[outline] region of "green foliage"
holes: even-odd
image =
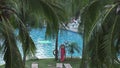
[[[110,2],[105,1],[101,0],[94,0],[92,1],[87,5],[83,11],[82,16],[81,14],[82,18],[81,16],[82,23],[84,23],[84,39],[83,58],[82,62],[81,67],[84,68],[85,64],[86,65],[92,68],[113,68],[117,65],[116,64],[120,62],[118,59],[118,51],[116,51],[116,40],[120,39],[119,38],[119,32],[120,34],[119,28],[120,30],[119,26],[120,26],[119,22],[120,18],[118,14],[116,12],[116,8],[117,10],[118,3],[114,3],[114,5],[112,0],[110,0]],[[105,7],[108,6],[109,3],[109,7]]]
[[[46,34],[46,38],[50,38],[48,37],[52,38],[56,38],[55,37],[59,29],[60,22],[65,20],[65,16],[64,18],[65,13],[63,9],[63,7],[58,1],[52,0],[53,1],[49,0],[27,0],[27,4],[28,3],[31,10],[31,11],[39,13],[38,15],[41,15],[39,16],[44,18],[43,19],[47,25],[46,29],[47,27]],[[53,28],[54,26],[54,30]]]
[[[1,27],[0,30],[2,34],[2,35],[4,38],[3,37],[4,40],[2,45],[3,47],[2,46],[3,50],[2,48],[4,56],[4,60],[6,64],[5,63],[5,68],[24,68],[24,66],[22,62],[22,58],[20,53],[17,47],[16,40],[16,38],[14,34],[14,31],[11,24],[10,25],[10,21],[5,21],[3,18],[3,22],[0,23],[1,26],[0,27]],[[14,64],[12,63],[16,63],[16,65]]]
[[[17,28],[19,31],[19,38],[16,40],[20,40],[20,41],[22,44],[24,54],[24,58],[27,54],[34,54],[36,48],[34,43],[30,36],[29,35],[27,26],[28,27],[33,27],[41,23],[37,23],[40,18],[43,18],[43,22],[45,20],[47,24],[47,27],[46,36],[48,36],[52,37],[56,35],[59,29],[59,22],[64,20],[64,12],[61,6],[57,1],[41,0],[7,0],[3,1],[5,0],[0,0],[0,20],[0,24],[2,24],[1,22],[3,22],[2,17],[5,21],[5,25],[7,29],[4,31],[8,31],[8,33],[6,33],[5,37],[5,42],[6,40],[5,44],[5,48],[3,47],[2,47],[3,49],[1,50],[5,49],[5,52],[4,57],[5,55],[6,67],[7,68],[19,68],[12,65],[16,65],[14,64],[15,62],[17,66],[24,68],[22,65],[23,65],[21,59],[22,61],[21,56],[18,51],[18,49],[15,43],[18,42],[14,40],[15,36],[11,33],[15,33],[14,32],[13,30],[9,30],[12,28]],[[15,54],[13,58],[12,56],[12,62],[11,59],[11,54],[14,52],[16,52],[13,54]],[[0,33],[3,33],[3,29],[4,28],[0,27],[1,30]],[[11,49],[10,48],[9,46],[13,46],[14,45],[16,46],[14,47],[11,48],[14,48],[16,49]],[[6,38],[10,33],[10,38]],[[9,20],[11,21],[8,23],[6,23],[8,19]],[[11,44],[13,40],[14,44]],[[6,55],[9,55],[10,53],[10,56],[7,56],[6,58]],[[20,61],[21,62],[16,62],[17,60]],[[8,26],[10,26],[10,27],[8,30]],[[11,50],[8,50],[6,50],[7,48]],[[16,60],[13,60],[14,57]],[[6,44],[8,44],[10,45],[6,45]],[[18,59],[16,59],[17,56]],[[18,65],[22,64],[21,65],[21,66]],[[33,14],[38,14],[36,15]],[[10,60],[11,62],[8,61]],[[54,26],[54,30],[53,28]],[[11,52],[12,50],[12,53]]]
[[[80,48],[76,42],[70,42],[72,43],[68,43],[67,48],[68,51],[71,55],[71,59],[72,57],[72,56],[75,52],[75,51],[79,53],[80,52]]]

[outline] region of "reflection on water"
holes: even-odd
[[[38,29],[33,29],[30,31],[30,35],[32,38],[37,48],[35,56],[38,58],[45,58],[54,57],[53,52],[53,51],[55,48],[55,40],[46,40],[45,37],[45,28],[41,29],[42,30]],[[66,41],[71,42],[76,42],[80,47],[82,50],[82,43],[83,45],[82,41],[83,43],[82,36],[74,32],[63,30],[61,31],[60,31],[58,39],[58,48],[60,45],[61,44],[62,44],[66,42]],[[82,53],[83,52],[77,53],[77,52],[72,55],[75,57],[80,57]],[[3,63],[3,59],[2,61],[3,56],[2,58],[0,53],[0,64]],[[71,55],[67,53],[66,57],[67,56],[69,56]],[[21,49],[23,48],[19,47],[20,50],[23,50]],[[20,45],[21,45],[19,42],[17,43]],[[59,50],[59,48],[57,49]]]

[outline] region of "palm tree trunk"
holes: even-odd
[[[57,62],[58,58],[58,34],[56,34],[56,38],[55,47],[55,59]]]

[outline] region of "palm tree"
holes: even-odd
[[[62,8],[60,7],[58,2],[51,1],[47,0],[36,0],[38,1],[32,0],[17,0],[13,1],[9,0],[10,2],[11,3],[4,1],[0,0],[0,9],[4,10],[3,11],[0,11],[1,12],[0,15],[0,22],[4,22],[5,23],[0,23],[2,24],[0,28],[1,34],[2,32],[5,37],[5,44],[3,45],[6,45],[5,50],[5,55],[4,55],[6,63],[6,68],[16,68],[16,65],[14,63],[14,61],[16,61],[15,63],[19,63],[17,65],[17,67],[22,68],[24,68],[24,66],[22,63],[24,60],[24,64],[25,64],[25,58],[27,54],[28,53],[32,53],[36,52],[33,50],[35,50],[35,46],[31,38],[30,37],[26,27],[26,17],[29,17],[27,16],[26,15],[26,14],[28,10],[25,9],[29,9],[32,12],[39,12],[38,16],[39,18],[39,14],[43,17],[45,17],[47,25],[46,29],[47,29],[46,33],[46,37],[55,37],[57,33],[59,28],[58,25],[59,27],[58,21],[62,20],[63,18],[62,14],[63,16]],[[13,36],[14,31],[12,29],[14,28],[18,28],[19,30],[19,37],[21,38],[19,38],[23,46],[24,58],[22,62],[21,60],[22,60],[18,49],[15,43],[16,43],[14,35]],[[4,11],[6,13],[6,9],[9,11],[13,12],[9,14],[12,16],[15,16],[10,18],[7,16],[9,15],[5,15],[1,13]],[[13,53],[14,52],[15,52],[14,55],[15,54],[13,58],[16,58],[17,56],[17,60],[13,60],[15,59],[9,58],[12,57]],[[12,45],[11,42],[15,42],[14,43],[15,46],[13,47],[13,43]],[[2,25],[3,25],[5,29],[3,31]],[[8,30],[8,28],[10,25],[11,27]],[[15,48],[14,49],[9,49],[11,48]],[[6,5],[10,5],[8,6],[6,7]],[[54,28],[54,29],[51,28],[55,27]],[[11,50],[13,51],[11,52],[10,50]],[[57,12],[54,11],[59,11]],[[5,3],[7,4],[4,4]],[[7,8],[8,7],[10,8]],[[9,20],[10,19],[10,22]],[[5,19],[5,22],[4,21]],[[7,32],[8,31],[10,32]],[[8,37],[9,36],[11,37]],[[12,39],[13,37],[13,40]],[[10,46],[12,47],[9,47]],[[7,49],[9,50],[6,50]],[[8,56],[9,55],[11,56]],[[19,66],[20,65],[22,66]]]
[[[67,48],[68,52],[71,54],[71,59],[72,57],[72,56],[75,52],[76,50],[79,54],[80,50],[80,49],[77,43],[75,42],[70,42],[72,43],[68,43]]]
[[[59,21],[63,20],[63,15],[62,17],[63,13],[63,12],[61,14],[61,11],[64,11],[62,9],[59,5],[57,1],[51,1],[45,0],[47,1],[39,0],[41,1],[37,1],[39,4],[40,8],[38,9],[35,9],[34,7],[34,6],[37,7],[39,6],[37,5],[38,6],[34,5],[30,6],[32,5],[29,5],[31,9],[32,8],[32,6],[35,10],[32,10],[30,11],[36,12],[34,11],[36,10],[37,11],[42,10],[39,14],[43,16],[41,17],[45,17],[46,23],[47,24],[46,31],[46,38],[50,38],[48,37],[52,38],[56,38],[54,37],[58,34],[59,26]],[[28,1],[28,3],[30,3],[34,4],[36,2],[33,1]],[[21,20],[24,20],[24,18],[23,16]],[[56,41],[56,48],[58,44],[57,43]],[[56,61],[58,57],[57,58],[57,53],[56,56]],[[57,52],[57,47],[56,49],[56,54]],[[61,9],[60,10],[60,11],[57,10]],[[54,12],[57,11],[59,12]],[[38,15],[37,17],[39,17]],[[53,28],[54,26],[54,30]]]
[[[120,37],[119,34],[120,34],[119,29],[120,29],[119,25],[120,27],[119,20],[120,20],[119,13],[119,2],[115,2],[112,0],[107,1],[103,0],[90,0],[92,1],[88,1],[88,4],[84,7],[84,11],[83,9],[81,15],[82,20],[81,18],[82,23],[84,23],[84,39],[83,52],[82,59],[81,68],[89,68],[87,67],[92,68],[115,68],[117,63],[119,63],[118,57],[119,51],[119,47],[118,49],[119,44],[118,41]]]
[[[10,8],[10,5],[12,4],[6,4],[10,2],[9,1],[5,2],[7,1],[1,0],[0,1],[0,32],[3,37],[0,39],[3,39],[2,49],[1,49],[4,54],[5,68],[18,68],[16,67],[20,68],[24,68],[24,66],[22,62],[22,58],[16,43],[16,37],[15,37],[13,25],[10,23],[12,20],[10,20],[12,13],[14,13],[14,10]],[[14,64],[12,63],[16,63],[16,65]]]

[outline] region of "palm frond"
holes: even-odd
[[[107,40],[105,40],[100,37],[105,37],[105,35],[110,31],[109,27],[110,28],[112,24],[110,24],[110,22],[112,23],[114,22],[114,18],[112,17],[116,17],[114,15],[115,11],[113,14],[113,16],[110,16],[110,13],[111,15],[116,6],[116,4],[112,4],[112,6],[106,10],[105,5],[110,4],[111,4],[112,1],[108,2],[104,1],[104,4],[102,0],[95,0],[91,2],[90,1],[90,5],[89,3],[87,7],[86,5],[86,7],[83,11],[82,15],[81,19],[82,17],[82,23],[84,23],[84,46],[83,51],[84,49],[83,54],[84,52],[83,57],[85,59],[90,60],[97,63],[95,63],[95,64],[91,66],[95,68],[98,67],[96,68],[100,67],[99,68],[105,67],[104,66],[109,68],[110,67],[110,63],[109,65],[107,64],[105,64],[106,58],[104,57],[107,57],[108,52],[106,50],[108,49],[105,49],[109,46],[105,45],[104,44],[103,42]],[[91,58],[89,59],[88,57],[90,53]],[[90,49],[90,52],[86,51],[89,49]],[[93,42],[94,40],[94,43],[89,43],[92,42]],[[108,20],[109,22],[109,23],[107,22]],[[86,55],[86,56],[84,55],[85,53]],[[84,61],[86,60],[82,60]],[[86,62],[82,62],[84,63]],[[83,65],[84,67],[84,64]],[[99,64],[101,65],[98,65]]]
[[[110,10],[106,12],[104,16],[102,21],[101,22],[102,26],[98,28],[101,28],[97,30],[97,29],[94,29],[94,32],[93,37],[92,35],[93,39],[92,37],[94,43],[89,44],[90,47],[89,48],[91,52],[89,53],[93,56],[91,56],[91,61],[96,63],[93,65],[91,65],[91,67],[95,67],[94,66],[98,68],[98,67],[101,68],[105,67],[107,68],[111,68],[116,66],[116,62],[119,62],[116,50],[115,47],[116,49],[116,45],[114,45],[116,39],[118,38],[119,30],[118,31],[119,27],[118,28],[119,24],[119,17],[120,16],[116,15],[116,11],[115,8],[116,10],[116,5],[114,5],[114,6],[110,8]],[[93,45],[92,47],[91,49],[91,45]],[[97,31],[96,33],[95,30]],[[93,64],[92,62],[91,64]]]
[[[0,23],[2,26],[1,30],[4,37],[5,37],[4,46],[4,60],[6,64],[5,63],[5,68],[24,68],[24,64],[23,66],[22,61],[21,55],[18,49],[16,42],[16,38],[14,34],[14,30],[13,30],[12,26],[9,21],[5,21],[4,18],[2,23]],[[16,64],[17,65],[14,64],[15,62]]]
[[[28,0],[27,3],[28,3],[30,8],[34,10],[32,11],[38,11],[39,14],[44,17],[45,20],[47,24],[47,29],[51,29],[52,30],[47,30],[46,33],[46,37],[50,36],[48,37],[52,36],[55,37],[59,29],[59,23],[60,21],[64,21],[64,14],[65,16],[64,11],[62,8],[64,8],[60,5],[62,4],[60,4],[56,1],[41,0],[36,0],[38,1],[34,0]],[[51,28],[55,27],[54,28],[54,29]]]
[[[21,43],[22,41],[23,52],[26,54],[35,54],[35,52],[36,48],[34,43],[30,36],[29,35],[29,34],[26,27],[25,26],[21,21],[19,24],[19,36]]]
[[[67,47],[69,52],[72,53],[74,53],[76,50],[79,54],[80,50],[80,48],[76,42],[72,42],[70,43],[69,43]]]

